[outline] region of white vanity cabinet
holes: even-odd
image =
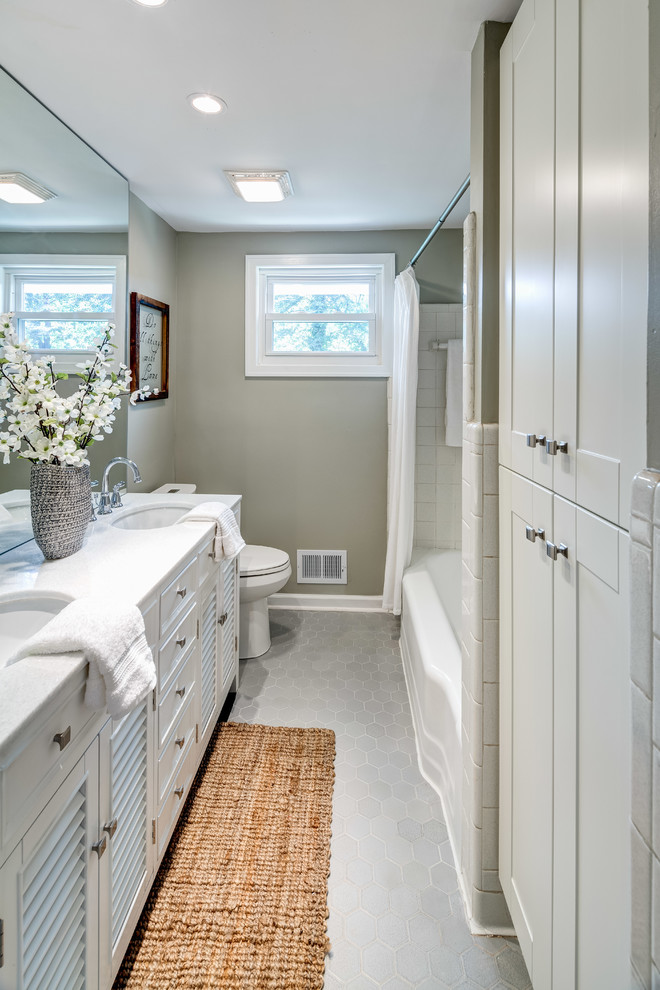
[[[124,719],[115,721],[84,706],[84,671],[80,671],[62,699],[54,698],[40,723],[27,728],[0,767],[0,990],[31,990],[47,986],[64,990],[110,990],[225,698],[237,677],[237,562],[214,562],[208,536],[166,576],[142,608],[147,638],[156,659],[158,679],[155,690]]]
[[[500,878],[535,990],[622,990],[628,978],[629,891],[628,887],[630,762],[628,666],[628,534],[599,517],[502,467],[500,471],[501,635],[501,671]]]

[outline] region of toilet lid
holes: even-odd
[[[286,568],[290,561],[287,553],[281,550],[267,546],[247,545],[240,552],[240,575],[244,577],[251,576],[266,575]]]

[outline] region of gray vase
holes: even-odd
[[[81,549],[86,528],[91,518],[91,495],[89,466],[76,467],[43,463],[32,464],[30,482],[31,517],[35,541],[47,560],[63,558],[72,555]]]

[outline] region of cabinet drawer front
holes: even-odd
[[[174,579],[160,595],[160,625],[161,635],[167,632],[180,614],[189,604],[195,591],[196,581],[197,560],[195,556],[177,575]]]
[[[167,741],[164,745],[158,761],[158,798],[159,806],[186,754],[190,745],[196,734],[195,705],[190,701],[181,713]]]
[[[2,772],[3,841],[7,841],[12,831],[19,823],[32,801],[42,801],[44,784],[50,777],[56,781],[50,786],[57,786],[57,778],[63,779],[68,771],[67,757],[76,747],[79,735],[90,720],[99,715],[84,704],[85,684],[81,684],[60,708],[49,716],[36,736]]]
[[[159,749],[161,748],[165,740],[172,730],[175,722],[184,706],[193,695],[195,691],[195,684],[197,673],[197,651],[193,649],[184,664],[179,670],[171,685],[160,702],[158,708],[158,729]]]
[[[157,821],[158,847],[158,856],[161,857],[172,829],[178,815],[185,802],[195,772],[195,746],[191,743],[186,751],[170,788],[160,808]]]
[[[160,649],[158,666],[159,692],[163,692],[171,680],[184,656],[189,651],[197,636],[197,611],[193,607],[181,620]]]
[[[212,575],[217,575],[219,564],[213,558],[213,540],[210,540],[204,547],[198,557],[198,582],[200,589],[204,585],[207,579]]]

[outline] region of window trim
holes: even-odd
[[[395,261],[395,254],[335,254],[331,255],[246,255],[245,377],[370,377],[387,378],[391,375],[392,353],[392,316]],[[339,279],[366,278],[373,280],[373,310],[365,314],[314,314],[299,313],[275,314],[268,309],[270,280],[275,279],[335,278]],[[286,317],[288,322],[313,317],[320,322],[371,322],[369,352],[273,352],[272,347],[272,325],[274,317]]]
[[[47,277],[55,269],[62,270],[67,269],[66,275],[93,275],[98,269],[113,269],[115,282],[115,309],[113,313],[96,314],[87,312],[85,316],[91,319],[99,318],[115,324],[113,343],[117,346],[114,352],[114,364],[116,368],[121,363],[128,363],[126,356],[127,263],[125,255],[32,255],[2,254],[0,258],[0,288],[2,295],[0,306],[1,312],[12,312],[16,310],[14,277],[29,275]],[[51,349],[46,350],[36,349],[29,352],[37,357],[53,354],[55,358],[54,366],[57,371],[70,374],[80,372],[76,365],[95,353],[93,349],[69,350]]]

